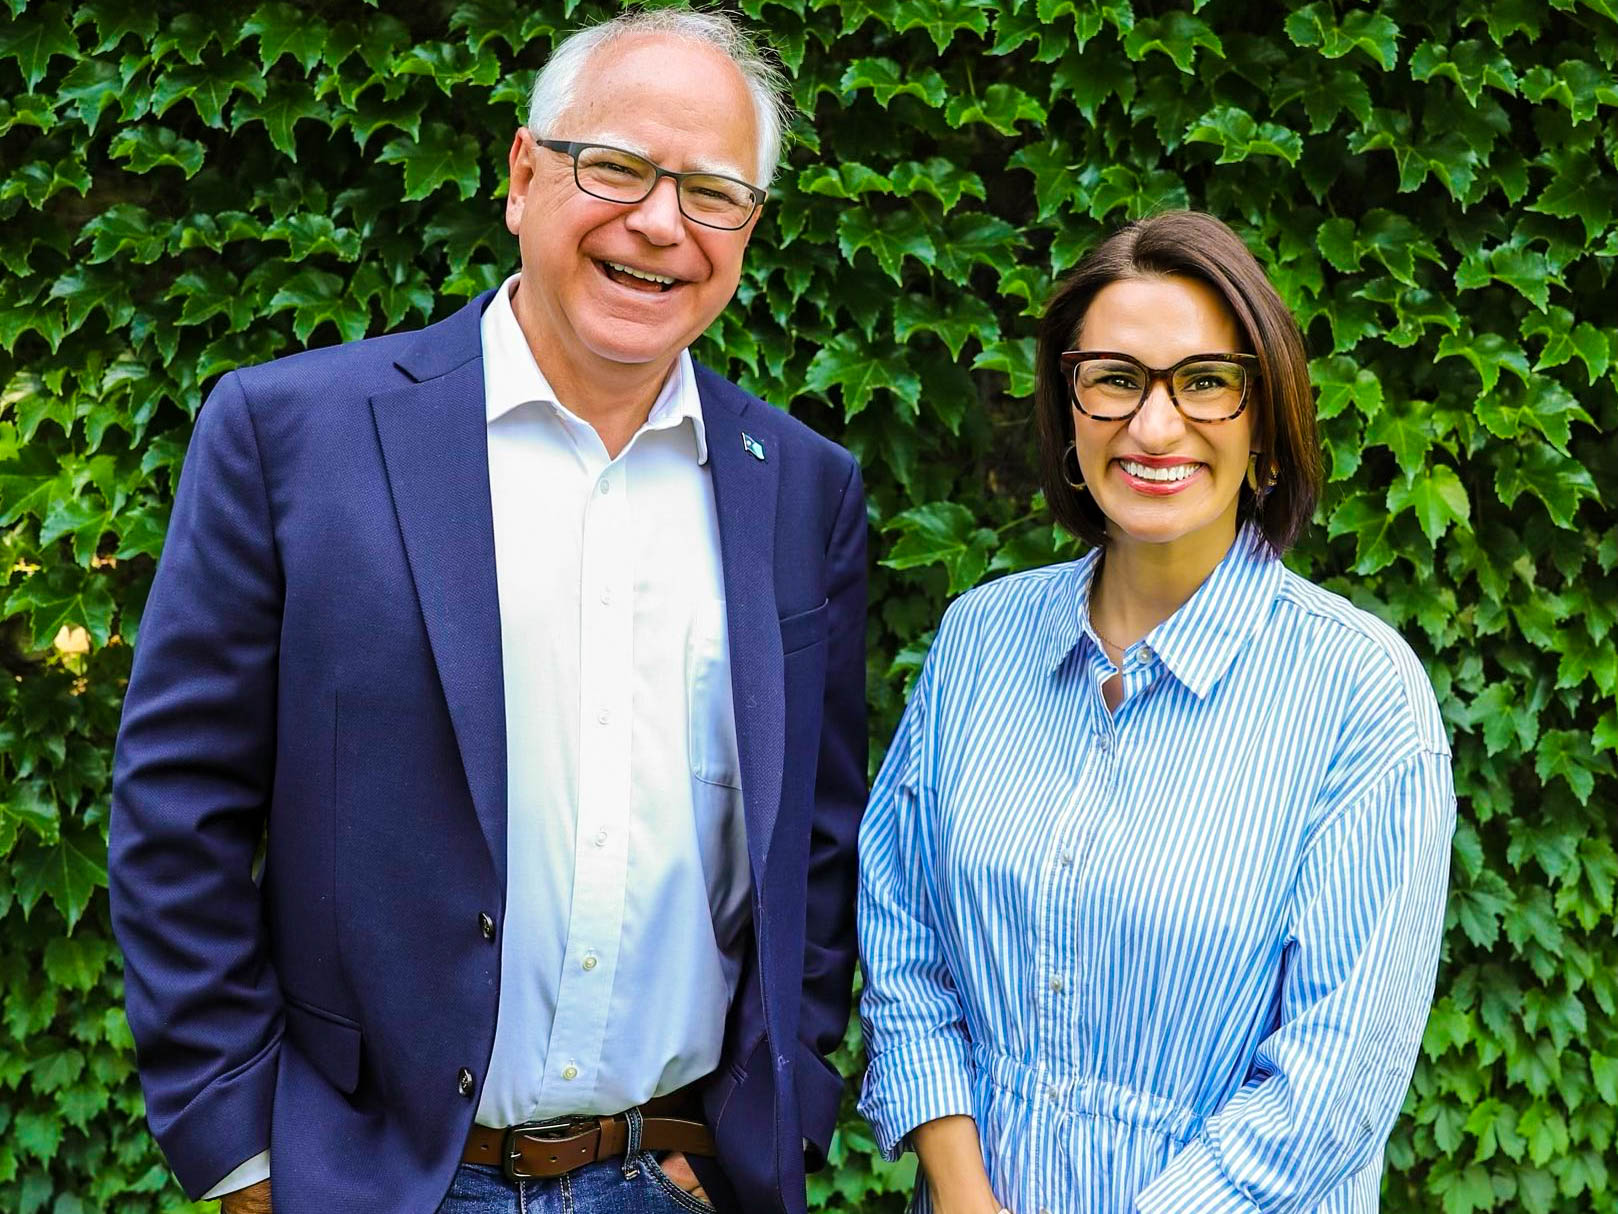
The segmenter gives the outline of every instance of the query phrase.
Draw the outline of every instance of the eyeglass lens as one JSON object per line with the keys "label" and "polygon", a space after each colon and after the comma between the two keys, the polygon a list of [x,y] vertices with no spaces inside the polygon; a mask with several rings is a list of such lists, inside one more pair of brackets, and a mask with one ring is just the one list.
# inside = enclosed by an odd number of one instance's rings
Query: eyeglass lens
{"label": "eyeglass lens", "polygon": [[[1184,415],[1195,420],[1209,421],[1226,419],[1240,408],[1247,388],[1247,370],[1239,363],[1220,360],[1200,360],[1174,368],[1169,378],[1172,397]],[[1144,402],[1152,378],[1141,364],[1123,360],[1102,359],[1080,362],[1074,371],[1074,391],[1084,412],[1100,421],[1130,415]]]}
{"label": "eyeglass lens", "polygon": [[[636,203],[647,197],[657,182],[657,167],[643,158],[608,147],[586,147],[579,150],[575,161],[577,184],[587,192],[610,201]],[[693,221],[721,228],[737,228],[745,224],[757,206],[753,195],[741,183],[722,176],[706,174],[691,174],[678,180],[678,199],[681,210]]]}

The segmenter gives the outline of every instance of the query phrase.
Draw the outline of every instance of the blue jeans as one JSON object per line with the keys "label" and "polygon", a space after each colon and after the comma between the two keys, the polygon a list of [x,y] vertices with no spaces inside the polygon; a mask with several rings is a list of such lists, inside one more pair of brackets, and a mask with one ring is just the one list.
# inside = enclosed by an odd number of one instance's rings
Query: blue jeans
{"label": "blue jeans", "polygon": [[712,1207],[680,1189],[664,1174],[652,1154],[642,1151],[628,1156],[600,1161],[555,1179],[508,1182],[496,1166],[461,1163],[438,1214],[678,1214],[712,1214]]}

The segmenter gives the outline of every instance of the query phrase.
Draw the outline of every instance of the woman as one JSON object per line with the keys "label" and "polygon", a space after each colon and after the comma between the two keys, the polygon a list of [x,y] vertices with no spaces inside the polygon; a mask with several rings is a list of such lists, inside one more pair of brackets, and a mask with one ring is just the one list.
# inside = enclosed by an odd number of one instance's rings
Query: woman
{"label": "woman", "polygon": [[1385,624],[1286,570],[1279,558],[1309,519],[1322,482],[1313,406],[1300,332],[1258,264],[1228,227],[1204,214],[1169,213],[1131,225],[1095,249],[1059,288],[1042,323],[1036,367],[1043,488],[1060,523],[1095,546],[1081,561],[1007,577],[966,594],[948,609],[874,790],[861,833],[862,1012],[870,1061],[861,1107],[889,1158],[913,1145],[924,1177],[917,1208],[941,1214],[1280,1214],[1365,1214],[1376,1209],[1383,1145],[1407,1087],[1432,995],[1455,810],[1448,747],[1432,691],[1414,654]]}

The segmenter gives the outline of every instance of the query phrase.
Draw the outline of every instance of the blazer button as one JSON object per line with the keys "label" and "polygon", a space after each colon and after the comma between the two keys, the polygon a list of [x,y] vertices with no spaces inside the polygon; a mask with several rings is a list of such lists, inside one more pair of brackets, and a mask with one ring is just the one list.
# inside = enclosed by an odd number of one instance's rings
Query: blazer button
{"label": "blazer button", "polygon": [[472,1072],[464,1067],[459,1070],[457,1077],[457,1088],[460,1096],[464,1098],[470,1098],[473,1093],[474,1085],[474,1078]]}
{"label": "blazer button", "polygon": [[495,936],[495,921],[487,912],[480,912],[478,919],[480,929],[485,940],[493,942]]}

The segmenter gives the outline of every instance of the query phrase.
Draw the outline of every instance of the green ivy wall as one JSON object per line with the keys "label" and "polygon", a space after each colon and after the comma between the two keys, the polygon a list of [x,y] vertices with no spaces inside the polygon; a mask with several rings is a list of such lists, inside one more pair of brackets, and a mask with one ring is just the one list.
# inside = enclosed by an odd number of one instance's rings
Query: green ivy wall
{"label": "green ivy wall", "polygon": [[[869,662],[878,755],[947,598],[985,577],[1074,554],[1045,517],[1032,477],[1031,332],[1053,278],[1102,232],[1157,207],[1205,207],[1242,231],[1304,323],[1313,359],[1331,486],[1293,564],[1397,625],[1426,660],[1453,734],[1462,810],[1438,999],[1411,1094],[1390,1146],[1385,1208],[1399,1212],[1618,1210],[1618,944],[1614,924],[1618,464],[1614,258],[1618,251],[1618,4],[1613,0],[1396,0],[1367,4],[1054,0],[742,0],[779,46],[807,116],[752,248],[738,299],[702,341],[701,357],[855,449],[866,469],[875,547]],[[130,654],[193,416],[213,380],[233,366],[440,317],[512,269],[516,252],[499,219],[504,155],[530,75],[559,31],[597,12],[572,0],[327,0],[295,6],[278,0],[0,0],[0,663],[0,1116],[0,1209],[21,1214],[185,1209],[144,1127],[104,890],[109,761]],[[908,1171],[880,1164],[850,1107],[829,1168],[811,1179],[818,1208],[899,1211]]]}

